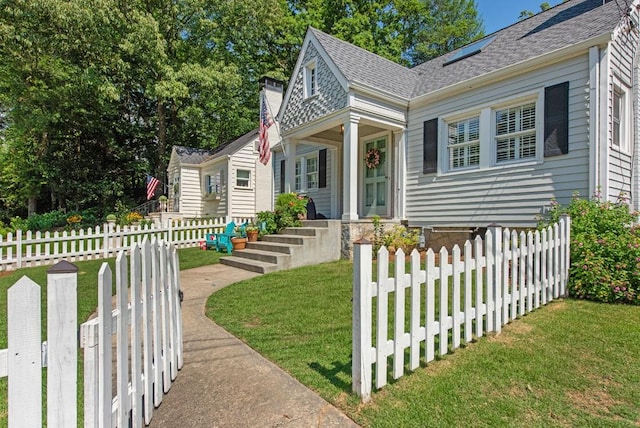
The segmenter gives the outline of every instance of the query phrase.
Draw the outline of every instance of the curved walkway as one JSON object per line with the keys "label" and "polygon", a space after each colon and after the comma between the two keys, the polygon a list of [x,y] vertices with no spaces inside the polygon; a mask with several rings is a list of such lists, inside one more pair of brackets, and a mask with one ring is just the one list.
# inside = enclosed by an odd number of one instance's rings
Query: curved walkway
{"label": "curved walkway", "polygon": [[253,277],[257,274],[220,264],[181,271],[181,287],[184,292],[183,311],[184,355],[184,365],[160,407],[154,411],[151,427],[266,427],[358,427],[355,423],[330,404],[205,316],[204,311],[207,298],[215,291],[235,282]]}

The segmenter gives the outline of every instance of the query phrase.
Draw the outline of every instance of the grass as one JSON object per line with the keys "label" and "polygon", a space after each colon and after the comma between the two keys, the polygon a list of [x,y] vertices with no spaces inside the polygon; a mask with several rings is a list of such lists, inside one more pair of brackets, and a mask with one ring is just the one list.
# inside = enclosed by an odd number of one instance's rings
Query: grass
{"label": "grass", "polygon": [[636,362],[640,351],[640,307],[602,304],[567,299],[556,301],[504,327],[501,334],[482,338],[391,383],[373,395],[368,404],[362,404],[351,392],[351,263],[343,261],[270,274],[232,285],[213,294],[207,303],[207,315],[342,410],[363,427],[531,426],[535,427],[560,426],[625,427],[640,425],[640,365]]}
{"label": "grass", "polygon": [[[41,286],[42,310],[42,334],[46,336],[46,272],[52,265],[21,269],[14,271],[0,272],[0,313],[0,349],[7,349],[7,290],[22,276],[26,275]],[[78,268],[78,317],[79,323],[85,322],[97,307],[97,284],[98,272],[103,263],[107,262],[115,273],[115,258],[98,260],[84,261],[74,263]],[[220,260],[221,254],[214,251],[203,251],[197,248],[179,249],[180,270],[216,263]],[[7,426],[7,378],[0,378],[0,427]],[[82,399],[81,392],[82,378],[79,376],[79,409],[82,410]],[[44,379],[43,374],[43,386],[46,390]],[[78,376],[82,375],[81,369]]]}

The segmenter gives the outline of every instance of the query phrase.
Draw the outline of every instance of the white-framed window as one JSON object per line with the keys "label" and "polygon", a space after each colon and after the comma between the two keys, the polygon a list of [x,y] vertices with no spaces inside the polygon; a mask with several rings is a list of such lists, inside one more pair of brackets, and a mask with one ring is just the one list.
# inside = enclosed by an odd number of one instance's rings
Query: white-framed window
{"label": "white-framed window", "polygon": [[296,192],[300,192],[303,188],[302,183],[303,176],[302,169],[302,158],[297,158],[295,164],[295,186],[294,188]]}
{"label": "white-framed window", "polygon": [[317,93],[317,73],[316,60],[312,60],[306,64],[303,70],[304,78],[304,98],[314,97]]}
{"label": "white-framed window", "polygon": [[479,166],[480,160],[480,116],[474,116],[469,118],[455,121],[447,123],[447,141],[449,164],[449,170],[454,170]]}
{"label": "white-framed window", "polygon": [[496,156],[495,160],[496,164],[518,160],[535,159],[537,154],[536,117],[536,102],[532,102],[524,104],[495,110],[495,149]]}
{"label": "white-framed window", "polygon": [[306,189],[314,189],[318,188],[318,159],[317,155],[315,156],[311,156],[306,158]]}
{"label": "white-framed window", "polygon": [[319,184],[318,182],[319,178],[319,165],[317,152],[304,155],[296,158],[295,167],[294,188],[296,192],[305,192],[311,189],[317,189]]}
{"label": "white-framed window", "polygon": [[630,112],[632,111],[631,102],[630,91],[626,85],[616,79],[613,87],[611,115],[611,144],[613,148],[627,153],[630,149],[629,139],[632,132],[630,128],[632,122],[630,118]]}
{"label": "white-framed window", "polygon": [[251,170],[237,169],[236,172],[236,187],[243,188],[250,188],[251,178]]}
{"label": "white-framed window", "polygon": [[213,174],[205,176],[205,194],[209,195],[212,194],[219,194],[221,193],[225,178],[224,174],[224,170],[221,170]]}

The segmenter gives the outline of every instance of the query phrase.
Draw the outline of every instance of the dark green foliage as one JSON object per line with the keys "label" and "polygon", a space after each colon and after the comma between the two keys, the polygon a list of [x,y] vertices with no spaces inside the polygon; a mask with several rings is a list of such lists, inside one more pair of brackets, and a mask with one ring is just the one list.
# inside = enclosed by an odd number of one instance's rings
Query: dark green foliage
{"label": "dark green foliage", "polygon": [[288,227],[298,227],[302,225],[301,221],[306,214],[307,199],[293,192],[281,194],[277,197],[275,207],[275,216],[278,230]]}
{"label": "dark green foliage", "polygon": [[260,227],[260,235],[266,235],[275,233],[278,231],[278,227],[276,219],[276,214],[271,211],[262,211],[258,212],[256,216],[258,225],[265,225]]}
{"label": "dark green foliage", "polygon": [[569,296],[597,301],[633,304],[640,305],[640,230],[636,224],[638,213],[630,212],[625,195],[620,197],[615,203],[601,200],[598,192],[592,199],[582,199],[576,194],[570,204],[563,208],[552,200],[552,207],[545,220],[541,225],[546,226],[557,221],[562,213],[570,214],[571,220],[571,262],[568,287]]}

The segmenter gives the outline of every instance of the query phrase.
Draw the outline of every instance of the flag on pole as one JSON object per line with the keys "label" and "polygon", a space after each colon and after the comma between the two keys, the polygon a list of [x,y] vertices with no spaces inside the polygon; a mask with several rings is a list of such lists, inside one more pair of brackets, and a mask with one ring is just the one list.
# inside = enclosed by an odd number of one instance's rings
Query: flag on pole
{"label": "flag on pole", "polygon": [[263,92],[261,103],[259,134],[259,161],[265,165],[269,162],[271,155],[269,140],[268,129],[274,122],[272,117],[268,109],[266,98],[266,94]]}
{"label": "flag on pole", "polygon": [[159,184],[160,184],[159,180],[152,176],[148,174],[147,175],[147,200],[149,200],[153,198],[155,194],[155,192]]}

